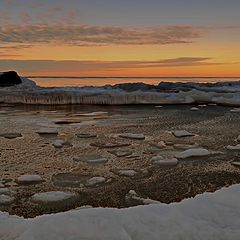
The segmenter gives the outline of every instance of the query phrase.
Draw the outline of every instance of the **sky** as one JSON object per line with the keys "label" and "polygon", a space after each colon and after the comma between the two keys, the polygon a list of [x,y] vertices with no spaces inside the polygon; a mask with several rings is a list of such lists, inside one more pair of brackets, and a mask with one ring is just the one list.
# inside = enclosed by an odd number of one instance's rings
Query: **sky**
{"label": "sky", "polygon": [[175,77],[210,76],[229,77],[240,76],[240,0],[169,0],[165,1],[159,0],[85,0],[0,0],[0,71],[15,70],[25,76],[132,76]]}

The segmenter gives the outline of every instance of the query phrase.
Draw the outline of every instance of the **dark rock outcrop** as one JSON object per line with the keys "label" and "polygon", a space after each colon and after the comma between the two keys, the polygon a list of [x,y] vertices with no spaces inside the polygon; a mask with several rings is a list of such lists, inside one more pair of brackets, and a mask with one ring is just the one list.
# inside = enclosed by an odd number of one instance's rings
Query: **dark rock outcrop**
{"label": "dark rock outcrop", "polygon": [[0,87],[5,87],[17,85],[22,83],[22,80],[21,79],[15,71],[8,71],[10,72],[6,72],[0,73]]}

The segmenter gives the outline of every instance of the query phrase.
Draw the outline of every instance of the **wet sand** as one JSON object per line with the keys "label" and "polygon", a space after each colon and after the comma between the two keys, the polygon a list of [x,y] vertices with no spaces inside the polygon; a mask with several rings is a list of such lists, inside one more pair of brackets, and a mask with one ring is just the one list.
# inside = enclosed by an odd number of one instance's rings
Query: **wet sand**
{"label": "wet sand", "polygon": [[[0,210],[26,217],[32,217],[46,213],[59,212],[87,205],[95,207],[115,207],[120,208],[142,204],[136,200],[126,199],[127,192],[134,189],[141,198],[148,198],[166,203],[176,202],[207,191],[212,191],[240,182],[240,169],[231,165],[231,161],[240,161],[240,151],[230,151],[224,148],[228,145],[236,145],[235,140],[240,133],[240,113],[230,112],[231,107],[215,106],[200,107],[200,111],[190,111],[191,106],[187,105],[155,107],[155,106],[62,106],[56,107],[17,105],[1,105],[0,110],[0,133],[21,133],[22,137],[11,139],[0,137],[0,183],[9,189],[15,191],[14,201],[10,204],[0,206]],[[183,150],[178,148],[173,144],[184,144],[194,144],[207,149],[213,153],[209,156],[179,160],[178,165],[170,167],[162,167],[155,164],[151,161],[152,156],[160,155],[166,158],[171,158]],[[31,197],[36,193],[49,191],[64,191],[76,193],[76,198],[70,201],[64,201],[57,204],[41,204],[32,202]],[[43,178],[44,182],[38,184],[24,185],[17,183],[15,179],[24,174],[38,174]],[[108,161],[93,164],[74,160],[73,158],[90,155],[101,157]],[[57,128],[59,135],[40,135],[36,132],[42,127]],[[93,186],[87,186],[84,182],[92,177],[104,177],[106,182]],[[176,138],[171,132],[175,130],[186,130],[196,135],[192,137]],[[125,133],[144,134],[145,140],[122,138],[118,136]],[[56,148],[51,144],[57,139],[61,139],[69,143],[60,148]],[[134,170],[137,174],[130,177],[119,174],[120,170]],[[125,151],[128,155],[118,157],[110,151],[117,151],[121,153]],[[89,134],[82,137],[75,136],[77,134]],[[162,140],[167,146],[160,146]],[[114,147],[108,144],[118,144]],[[99,112],[92,114],[88,113]]]}

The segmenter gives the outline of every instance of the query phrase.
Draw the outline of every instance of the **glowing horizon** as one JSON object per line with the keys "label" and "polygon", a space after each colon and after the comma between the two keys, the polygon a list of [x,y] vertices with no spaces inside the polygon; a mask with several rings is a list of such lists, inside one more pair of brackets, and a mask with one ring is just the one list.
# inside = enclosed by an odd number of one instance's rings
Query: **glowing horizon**
{"label": "glowing horizon", "polygon": [[100,3],[94,0],[85,3],[73,0],[67,2],[62,0],[45,0],[41,2],[34,0],[26,0],[24,6],[15,0],[5,0],[0,3],[0,71],[17,70],[21,76],[58,76],[131,77],[240,77],[240,16],[238,12],[240,2],[219,0],[195,2],[189,0],[185,0],[179,5],[177,0],[161,1],[151,0],[147,3],[143,1],[122,2],[105,0]]}

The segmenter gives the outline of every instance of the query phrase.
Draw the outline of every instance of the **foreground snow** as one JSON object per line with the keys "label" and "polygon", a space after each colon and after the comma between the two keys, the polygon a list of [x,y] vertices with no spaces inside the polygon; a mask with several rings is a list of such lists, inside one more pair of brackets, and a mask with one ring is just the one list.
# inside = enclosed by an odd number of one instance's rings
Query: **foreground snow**
{"label": "foreground snow", "polygon": [[[40,104],[52,105],[61,104],[106,104],[110,105],[127,104],[185,104],[200,103],[219,104],[236,106],[240,106],[240,82],[231,82],[210,84],[190,83],[161,83],[157,86],[140,83],[132,84],[122,84],[113,86],[95,87],[66,87],[44,88],[38,87],[35,83],[28,79],[22,77],[23,83],[14,87],[4,88],[0,88],[0,102],[9,103]],[[238,108],[235,108],[234,112],[238,112]],[[207,105],[199,105],[203,107]]]}
{"label": "foreground snow", "polygon": [[240,210],[239,206],[240,190],[240,185],[234,185],[234,186],[220,190],[213,194],[207,193],[198,196],[193,199],[184,200],[180,203],[176,203],[168,205],[164,204],[156,204],[145,206],[141,206],[125,209],[106,209],[102,208],[90,209],[80,209],[56,214],[40,216],[33,219],[25,219],[4,213],[0,213],[0,239],[8,240],[12,239],[21,240],[32,240],[39,239],[44,240],[56,239],[61,240],[65,239],[112,240],[170,240],[182,239],[187,240],[209,239],[214,240],[236,240],[240,239]]}

